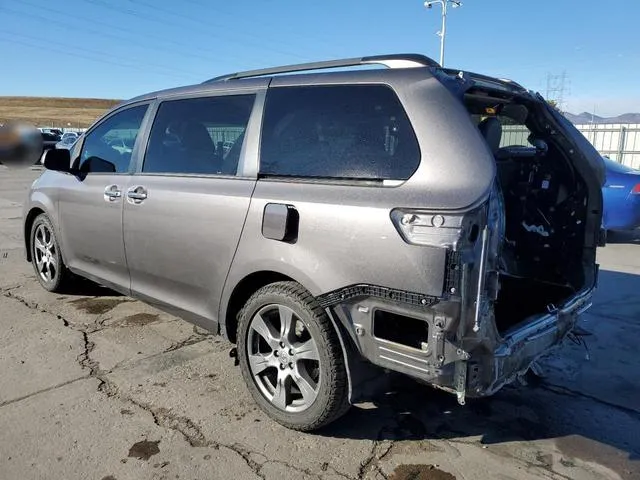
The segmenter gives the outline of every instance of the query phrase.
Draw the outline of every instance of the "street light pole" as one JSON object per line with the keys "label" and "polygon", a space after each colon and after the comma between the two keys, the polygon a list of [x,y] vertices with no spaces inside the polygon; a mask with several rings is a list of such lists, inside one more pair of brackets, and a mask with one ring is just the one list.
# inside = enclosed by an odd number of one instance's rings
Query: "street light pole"
{"label": "street light pole", "polygon": [[448,3],[446,0],[442,2],[442,25],[440,33],[440,39],[441,37],[440,46],[440,64],[443,68],[444,66],[445,40],[446,36],[446,26],[447,4]]}
{"label": "street light pole", "polygon": [[437,33],[440,38],[440,65],[444,67],[445,42],[446,32],[446,27],[447,7],[450,2],[454,8],[460,7],[463,4],[459,1],[455,0],[434,0],[432,1],[427,1],[423,4],[429,9],[433,8],[433,4],[439,4],[442,9],[442,26],[440,32]]}

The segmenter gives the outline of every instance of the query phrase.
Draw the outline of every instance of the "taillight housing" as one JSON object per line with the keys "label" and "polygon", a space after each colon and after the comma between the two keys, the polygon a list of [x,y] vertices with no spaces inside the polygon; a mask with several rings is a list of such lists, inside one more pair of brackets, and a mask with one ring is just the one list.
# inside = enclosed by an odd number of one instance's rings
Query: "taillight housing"
{"label": "taillight housing", "polygon": [[391,212],[391,218],[396,228],[407,243],[418,245],[457,249],[459,243],[471,228],[473,222],[476,218],[477,212],[469,214],[459,214],[436,212],[430,212],[408,209],[396,209]]}
{"label": "taillight housing", "polygon": [[632,194],[640,194],[640,183],[639,183],[635,185],[631,191]]}

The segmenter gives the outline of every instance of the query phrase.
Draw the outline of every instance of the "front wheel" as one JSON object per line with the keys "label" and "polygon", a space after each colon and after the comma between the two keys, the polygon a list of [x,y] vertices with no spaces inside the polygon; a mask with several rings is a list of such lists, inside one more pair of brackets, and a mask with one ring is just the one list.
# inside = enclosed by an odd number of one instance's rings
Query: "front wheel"
{"label": "front wheel", "polygon": [[45,289],[51,292],[62,293],[71,285],[73,276],[64,264],[59,245],[55,235],[52,223],[46,214],[40,214],[34,221],[31,230],[30,240],[31,256],[33,266],[38,280]]}
{"label": "front wheel", "polygon": [[303,431],[315,430],[335,420],[348,410],[348,381],[343,355],[337,334],[326,314],[311,295],[301,286],[294,282],[278,282],[264,287],[255,292],[239,314],[238,337],[238,352],[242,374],[255,401],[272,418],[286,427]]}

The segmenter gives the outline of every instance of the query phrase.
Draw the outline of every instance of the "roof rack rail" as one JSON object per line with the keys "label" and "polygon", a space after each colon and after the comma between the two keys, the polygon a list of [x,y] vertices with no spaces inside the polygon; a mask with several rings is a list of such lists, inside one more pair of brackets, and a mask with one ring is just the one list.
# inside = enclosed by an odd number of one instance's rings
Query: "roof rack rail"
{"label": "roof rack rail", "polygon": [[362,65],[379,64],[392,68],[433,67],[441,67],[436,61],[426,56],[419,54],[392,54],[388,55],[383,55],[360,57],[326,61],[297,64],[277,67],[239,72],[216,77],[202,83],[207,83],[237,79],[288,73],[345,67]]}

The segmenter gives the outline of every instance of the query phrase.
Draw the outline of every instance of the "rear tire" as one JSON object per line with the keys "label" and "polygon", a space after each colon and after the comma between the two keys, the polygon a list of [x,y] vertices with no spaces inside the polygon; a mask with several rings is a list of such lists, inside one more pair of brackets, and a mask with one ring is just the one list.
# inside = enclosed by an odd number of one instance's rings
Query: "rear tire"
{"label": "rear tire", "polygon": [[256,402],[266,414],[285,427],[301,431],[316,430],[336,420],[349,409],[347,373],[339,338],[329,318],[311,294],[296,282],[279,282],[262,287],[252,295],[239,314],[238,335],[238,355],[242,374],[249,390]]}
{"label": "rear tire", "polygon": [[67,268],[63,261],[58,241],[52,224],[47,215],[43,213],[37,216],[34,221],[31,228],[30,237],[31,260],[38,280],[42,287],[51,292],[58,293],[63,293],[72,287],[74,276]]}

